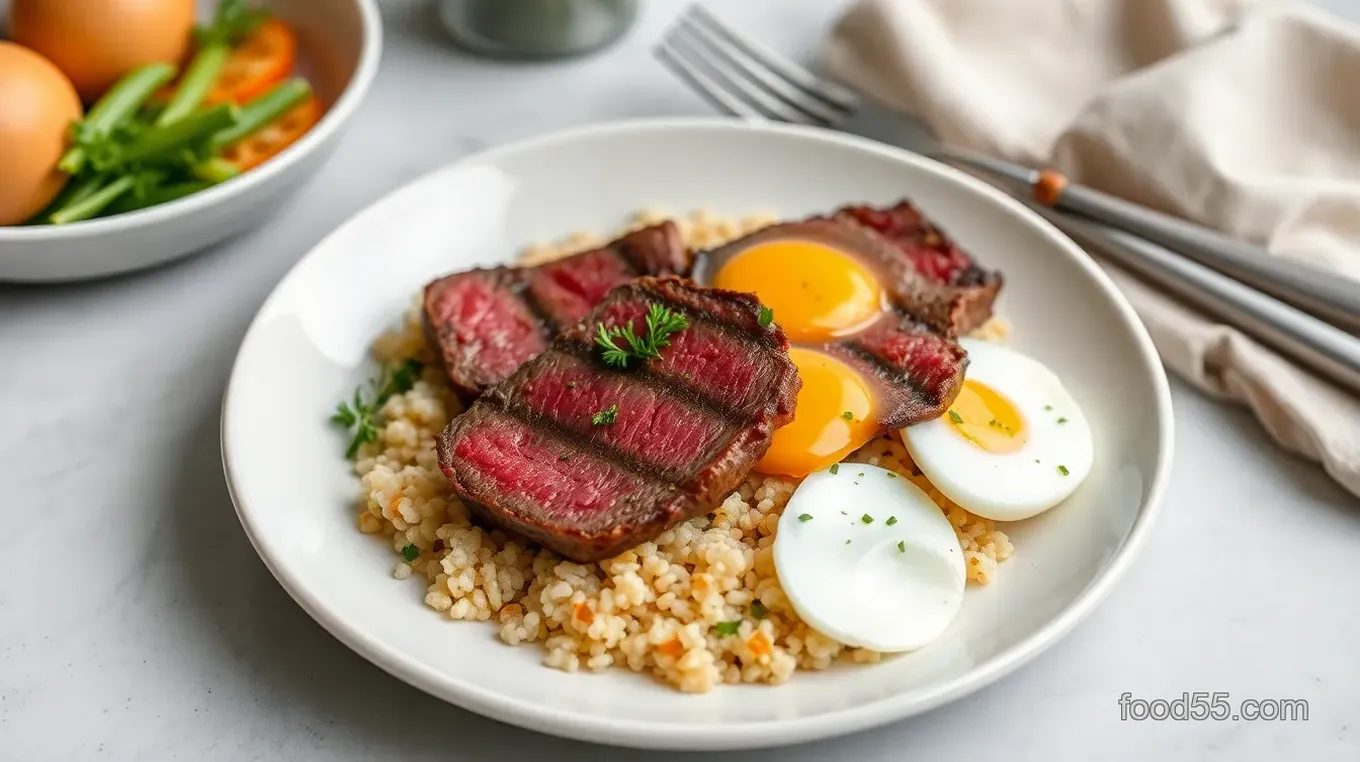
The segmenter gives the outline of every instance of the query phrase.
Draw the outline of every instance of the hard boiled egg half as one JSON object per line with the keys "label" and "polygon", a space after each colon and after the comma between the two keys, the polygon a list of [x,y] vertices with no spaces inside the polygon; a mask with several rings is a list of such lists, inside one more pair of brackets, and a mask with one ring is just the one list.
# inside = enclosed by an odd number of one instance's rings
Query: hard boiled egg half
{"label": "hard boiled egg half", "polygon": [[914,651],[936,638],[946,629],[961,607],[967,575],[958,535],[942,512],[920,488],[891,470],[858,463],[842,463],[809,475],[795,490],[781,516],[774,545],[774,560],[780,584],[798,615],[814,629],[845,644],[885,652]]}
{"label": "hard boiled egg half", "polygon": [[1083,413],[1057,376],[1040,362],[1002,345],[967,338],[959,340],[970,360],[962,391],[943,417],[900,430],[903,442],[919,469],[945,497],[976,515],[998,521],[1018,521],[1045,511],[1069,497],[1089,474],[1095,450],[1090,429]]}

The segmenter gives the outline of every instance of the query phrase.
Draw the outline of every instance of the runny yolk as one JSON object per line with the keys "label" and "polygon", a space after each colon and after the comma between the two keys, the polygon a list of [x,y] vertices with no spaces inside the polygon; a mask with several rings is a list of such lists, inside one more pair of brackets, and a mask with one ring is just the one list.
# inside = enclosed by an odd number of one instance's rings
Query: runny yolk
{"label": "runny yolk", "polygon": [[754,468],[759,472],[800,477],[837,462],[872,438],[878,431],[871,392],[863,377],[849,366],[834,358],[808,349],[792,348],[788,354],[798,369],[802,384],[796,399],[794,420],[775,431],[770,448]]}
{"label": "runny yolk", "polygon": [[775,319],[792,341],[822,342],[861,327],[881,311],[881,288],[873,272],[845,253],[829,246],[805,240],[787,239],[759,243],[733,256],[715,274],[714,285],[721,288],[756,294],[760,301],[773,310]]}
{"label": "runny yolk", "polygon": [[947,412],[944,419],[954,431],[974,445],[989,453],[1009,453],[1020,449],[1028,439],[1023,417],[1008,400],[989,386],[973,380],[965,380],[961,391]]}

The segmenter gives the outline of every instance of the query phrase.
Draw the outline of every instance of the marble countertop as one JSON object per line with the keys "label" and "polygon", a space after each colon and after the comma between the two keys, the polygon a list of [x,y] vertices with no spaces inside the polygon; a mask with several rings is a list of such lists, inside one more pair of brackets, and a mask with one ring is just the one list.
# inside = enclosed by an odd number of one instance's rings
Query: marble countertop
{"label": "marble countertop", "polygon": [[[281,275],[318,239],[368,203],[431,167],[495,144],[572,125],[637,116],[709,113],[650,59],[647,48],[681,6],[670,0],[647,2],[641,23],[621,45],[594,57],[552,65],[514,65],[473,60],[451,49],[416,0],[380,0],[387,26],[386,53],[377,82],[348,135],[324,170],[265,226],[189,261],[132,277],[65,287],[0,287],[0,473],[4,474],[0,570],[0,760],[261,760],[482,759],[635,760],[640,753],[548,738],[457,710],[391,678],[332,639],[286,596],[251,549],[235,517],[222,479],[218,446],[218,409],[230,362],[252,314]],[[741,753],[743,761],[941,759],[973,751],[1010,759],[1243,760],[1360,759],[1360,608],[1351,587],[1360,550],[1360,506],[1313,466],[1278,452],[1249,417],[1176,382],[1177,457],[1163,515],[1141,558],[1098,610],[1057,646],[990,688],[933,713],[874,731],[796,748]],[[1226,692],[1234,707],[1244,699],[1300,698],[1309,701],[1308,721],[1121,721],[1119,696],[1174,699],[1195,691]],[[754,0],[725,5],[725,15],[791,55],[808,56],[843,2]],[[673,753],[644,758],[715,761],[732,755]]]}

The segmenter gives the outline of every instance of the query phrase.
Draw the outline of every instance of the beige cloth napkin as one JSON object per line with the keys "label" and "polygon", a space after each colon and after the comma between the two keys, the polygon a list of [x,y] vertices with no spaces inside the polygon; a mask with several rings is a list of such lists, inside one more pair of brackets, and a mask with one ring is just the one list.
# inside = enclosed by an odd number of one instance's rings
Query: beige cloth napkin
{"label": "beige cloth napkin", "polygon": [[[1055,165],[1077,181],[1263,244],[1275,253],[1360,279],[1360,32],[1310,7],[1234,0],[861,0],[839,21],[823,53],[830,72],[889,105],[924,118],[945,141],[1033,165]],[[1207,392],[1246,404],[1281,446],[1315,461],[1353,493],[1360,494],[1360,402],[1237,332],[1189,309],[1115,267],[1103,263],[1145,322],[1166,366]]]}

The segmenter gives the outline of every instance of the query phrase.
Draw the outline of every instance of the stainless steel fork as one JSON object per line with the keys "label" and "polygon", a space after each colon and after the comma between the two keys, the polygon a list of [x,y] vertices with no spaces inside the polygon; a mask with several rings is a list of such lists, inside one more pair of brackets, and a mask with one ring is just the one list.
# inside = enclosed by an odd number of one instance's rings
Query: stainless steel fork
{"label": "stainless steel fork", "polygon": [[1208,229],[1071,182],[1054,170],[1038,170],[943,144],[921,120],[884,108],[833,82],[817,76],[730,27],[700,5],[690,6],[653,50],[659,61],[718,109],[731,115],[830,128],[878,140],[979,174],[1032,198],[1033,202],[1111,226],[1167,248],[1349,331],[1360,331],[1360,286],[1329,273],[1280,259],[1259,248]]}
{"label": "stainless steel fork", "polygon": [[830,128],[888,143],[977,173],[1033,196],[1029,203],[1061,229],[1303,365],[1355,392],[1360,392],[1360,340],[1338,328],[1360,329],[1360,288],[1342,278],[1283,261],[1240,241],[1066,181],[1057,172],[1036,170],[942,144],[922,122],[874,104],[847,89],[815,75],[722,23],[712,13],[697,5],[689,8],[653,51],[660,61],[717,109],[730,115]]}

